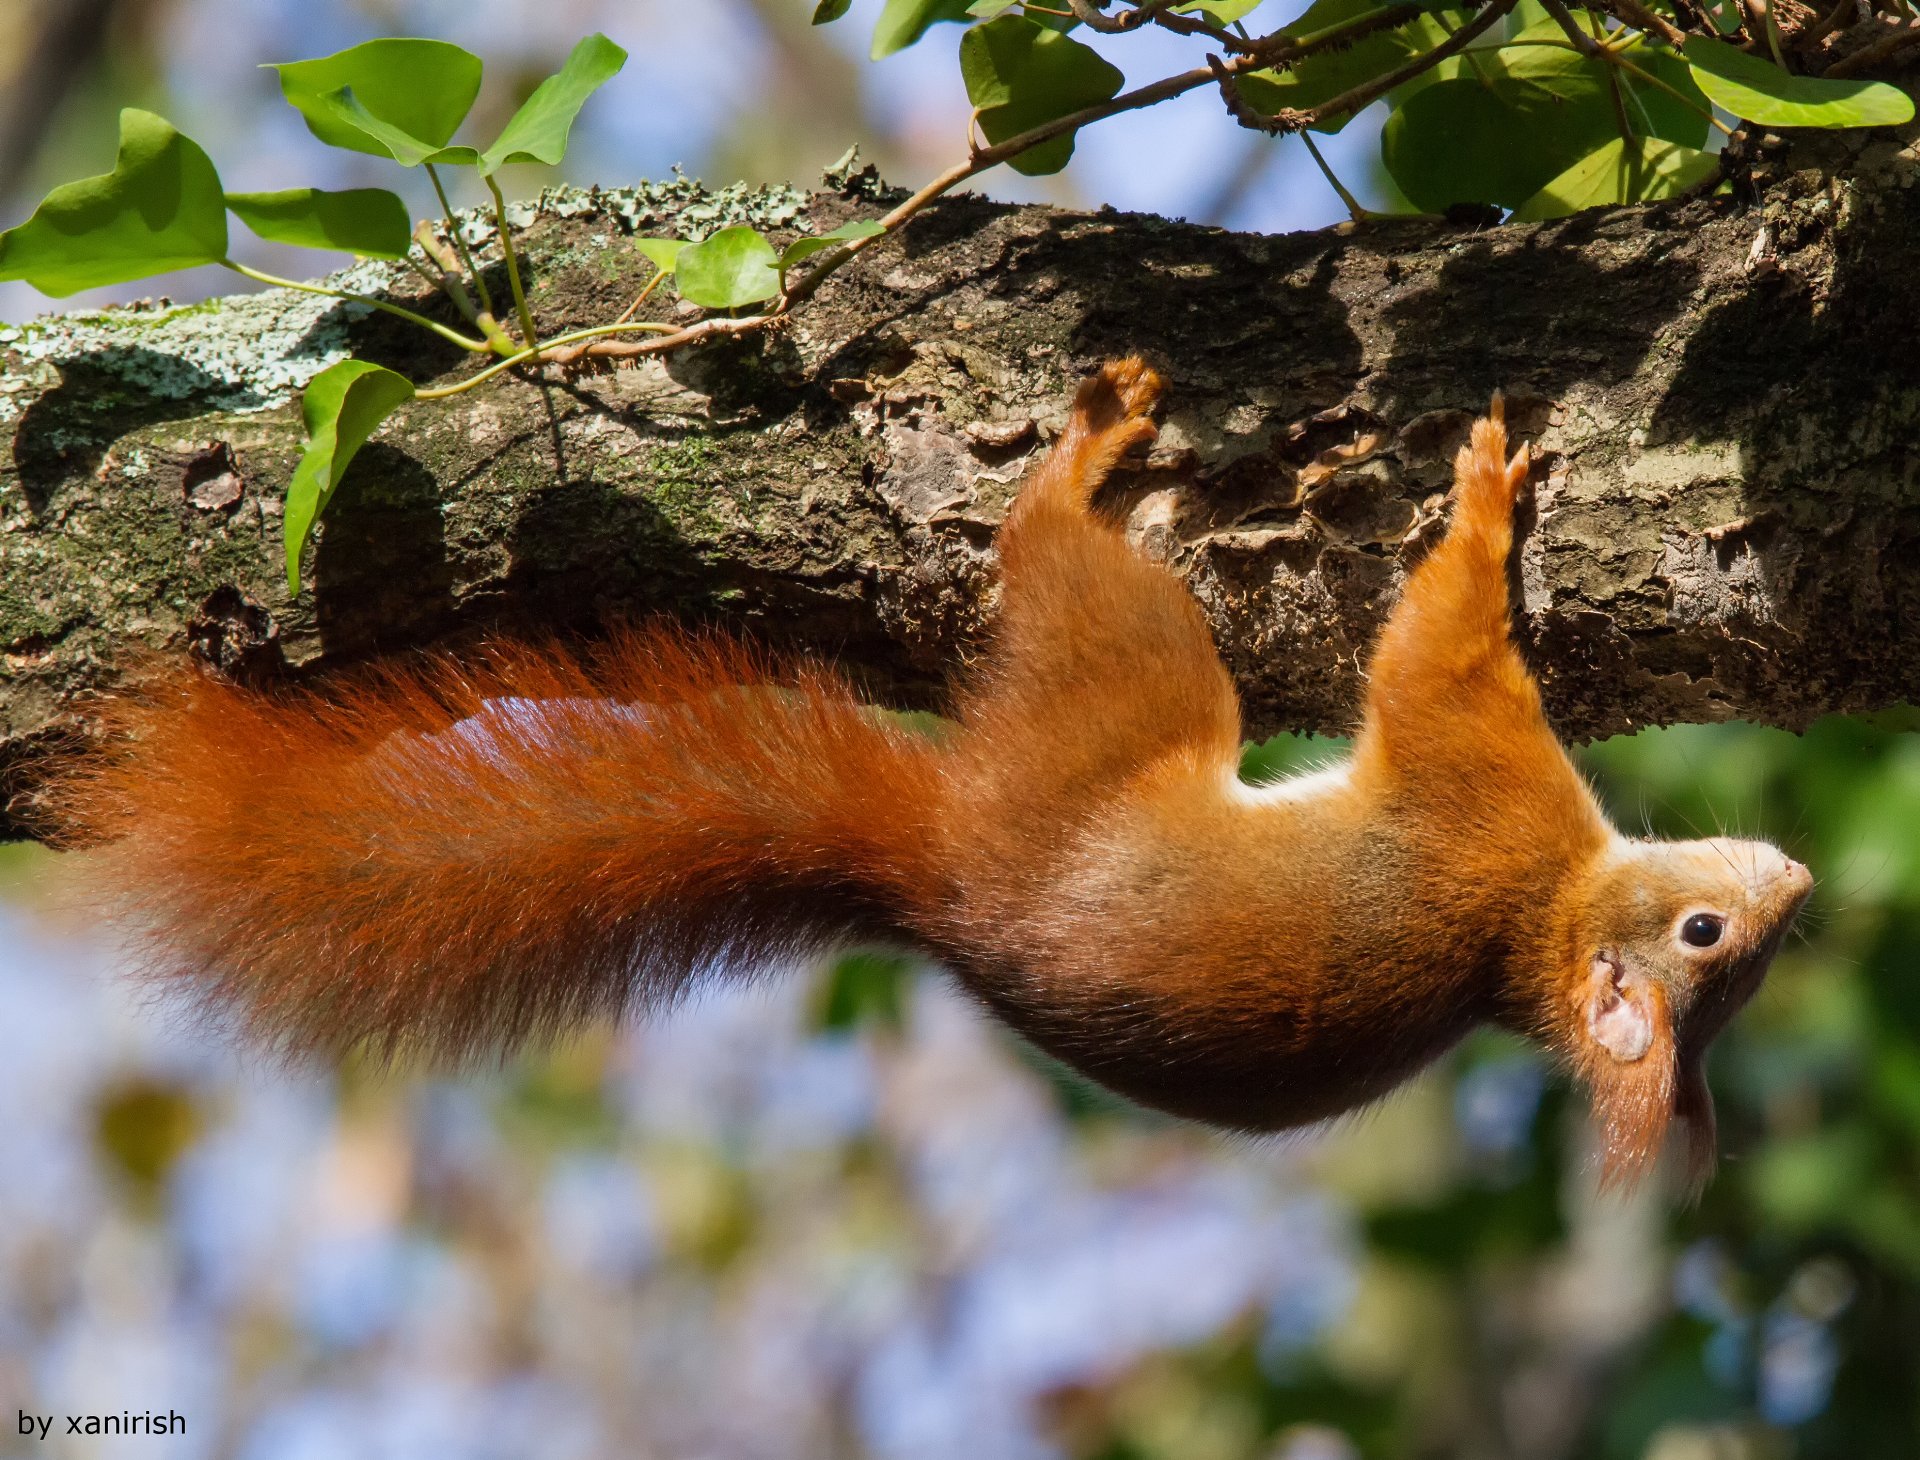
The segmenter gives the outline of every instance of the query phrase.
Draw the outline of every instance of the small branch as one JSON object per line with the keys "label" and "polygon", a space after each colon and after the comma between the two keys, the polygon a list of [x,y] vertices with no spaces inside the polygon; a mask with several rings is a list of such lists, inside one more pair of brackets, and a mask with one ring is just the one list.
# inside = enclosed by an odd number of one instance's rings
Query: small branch
{"label": "small branch", "polygon": [[[548,363],[565,365],[581,358],[628,359],[667,353],[716,336],[744,336],[779,325],[832,275],[872,244],[887,237],[941,196],[972,177],[1044,143],[1111,116],[1157,104],[1212,82],[1223,72],[1231,76],[1342,46],[1373,32],[1406,22],[1421,12],[1416,5],[1400,4],[1373,11],[1277,47],[1261,44],[1258,53],[1246,50],[1225,61],[1210,56],[1208,66],[1173,75],[1037,126],[997,144],[974,149],[968,159],[939,174],[880,220],[882,232],[842,243],[827,251],[762,314],[738,319],[706,319],[679,331],[646,341],[603,340],[584,343],[545,357]],[[1470,41],[1511,9],[1516,0],[1493,0],[1477,22],[1439,48],[1412,75]]]}
{"label": "small branch", "polygon": [[493,200],[495,220],[509,277],[509,281],[525,346],[530,349],[537,349],[540,343],[534,321],[526,300],[516,253],[505,216],[505,200],[495,178],[490,174],[481,174]]}
{"label": "small branch", "polygon": [[1920,27],[1910,24],[1885,35],[1829,66],[1822,74],[1826,78],[1842,78],[1880,64],[1908,49],[1920,40]]}
{"label": "small branch", "polygon": [[1797,35],[1793,41],[1794,49],[1804,52],[1811,52],[1846,21],[1855,12],[1856,0],[1836,0],[1835,4],[1813,26]]}
{"label": "small branch", "polygon": [[1656,37],[1678,50],[1683,47],[1688,37],[1685,31],[1636,0],[1605,0],[1601,8],[1625,25]]}
{"label": "small branch", "polygon": [[1574,49],[1585,57],[1594,58],[1602,46],[1583,29],[1560,0],[1539,0],[1540,4],[1568,37]]}
{"label": "small branch", "polygon": [[417,263],[410,250],[405,260],[421,277],[445,294],[467,321],[480,329],[479,314],[463,282],[453,270],[444,250],[432,233],[430,223],[423,219],[413,230],[413,239],[432,268],[431,273],[424,264]]}
{"label": "small branch", "polygon": [[1395,88],[1425,72],[1441,61],[1459,52],[1501,20],[1512,10],[1517,0],[1493,0],[1473,20],[1438,46],[1389,73],[1362,84],[1308,111],[1285,110],[1275,117],[1284,131],[1299,131],[1335,116],[1355,113]]}
{"label": "small branch", "polygon": [[220,265],[253,280],[272,286],[362,303],[420,326],[469,351],[486,354],[491,348],[486,342],[473,339],[413,311],[375,297],[284,278],[266,273],[229,259],[218,260]]}
{"label": "small branch", "polygon": [[440,272],[446,287],[455,297],[456,305],[463,303],[468,310],[474,310],[470,317],[496,354],[504,356],[516,353],[520,347],[503,328],[493,314],[489,305],[475,310],[458,271],[458,262],[436,236],[430,223],[423,221],[415,230],[413,239]]}

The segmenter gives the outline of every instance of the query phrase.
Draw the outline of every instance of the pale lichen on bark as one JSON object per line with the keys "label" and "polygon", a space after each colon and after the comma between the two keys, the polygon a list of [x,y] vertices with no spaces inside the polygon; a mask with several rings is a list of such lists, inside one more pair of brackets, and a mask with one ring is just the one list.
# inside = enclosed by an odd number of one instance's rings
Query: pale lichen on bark
{"label": "pale lichen on bark", "polygon": [[[403,408],[362,453],[324,520],[300,598],[287,596],[280,559],[280,500],[299,451],[298,387],[349,349],[427,382],[469,368],[460,353],[366,308],[282,291],[178,309],[145,306],[0,330],[0,415],[13,443],[0,473],[0,755],[15,790],[31,784],[40,748],[86,716],[87,692],[113,684],[130,651],[201,652],[261,675],[299,674],[499,627],[572,630],[659,611],[834,655],[884,701],[927,706],[991,619],[994,526],[1081,374],[1106,355],[1143,350],[1172,380],[1160,447],[1112,490],[1111,509],[1193,586],[1246,697],[1249,733],[1348,726],[1369,642],[1412,555],[1438,531],[1451,451],[1496,386],[1537,451],[1538,506],[1519,561],[1523,635],[1568,734],[1737,715],[1785,726],[1914,698],[1920,681],[1920,516],[1911,443],[1920,412],[1913,150],[1884,136],[1757,152],[1755,184],[1737,196],[1476,231],[1415,220],[1280,237],[1236,235],[1150,217],[944,201],[837,276],[783,333],[597,376],[514,383]],[[615,316],[650,272],[629,239],[748,220],[768,229],[823,227],[878,210],[860,193],[710,193],[680,179],[633,190],[552,194],[509,215],[531,253],[536,307],[552,329]],[[397,267],[360,265],[352,285],[431,310],[423,283]]]}

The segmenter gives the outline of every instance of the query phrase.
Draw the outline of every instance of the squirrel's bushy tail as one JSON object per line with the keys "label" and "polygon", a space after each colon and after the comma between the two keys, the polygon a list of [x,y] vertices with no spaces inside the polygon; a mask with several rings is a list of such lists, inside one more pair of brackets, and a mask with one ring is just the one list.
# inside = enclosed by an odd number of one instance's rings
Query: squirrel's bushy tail
{"label": "squirrel's bushy tail", "polygon": [[933,839],[943,772],[940,748],[860,704],[842,680],[818,668],[776,670],[744,648],[668,632],[628,631],[588,652],[518,646],[373,673],[319,690],[267,696],[198,676],[177,679],[121,710],[111,752],[56,790],[54,812],[75,838],[106,843],[77,860],[75,900],[124,924],[156,978],[186,985],[208,1012],[285,1051],[336,1052],[365,1042],[382,1054],[490,1054],[591,1017],[669,1000],[699,974],[729,972],[848,937],[911,933],[942,897]]}

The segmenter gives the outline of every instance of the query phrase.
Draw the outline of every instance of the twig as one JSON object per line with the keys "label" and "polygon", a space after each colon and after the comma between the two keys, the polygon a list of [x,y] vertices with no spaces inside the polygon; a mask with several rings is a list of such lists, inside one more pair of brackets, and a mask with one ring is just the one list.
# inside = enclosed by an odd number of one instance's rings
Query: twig
{"label": "twig", "polygon": [[450,262],[432,234],[431,224],[423,219],[414,229],[412,238],[433,270],[414,259],[410,249],[404,261],[426,281],[445,294],[469,323],[479,327],[477,310],[463,282],[449,266]]}
{"label": "twig", "polygon": [[1907,49],[1920,39],[1920,26],[1909,25],[1886,35],[1837,61],[1822,73],[1823,77],[1836,79],[1851,75],[1882,62]]}
{"label": "twig", "polygon": [[1432,50],[1414,58],[1395,70],[1353,88],[1308,111],[1284,110],[1275,119],[1290,121],[1282,130],[1301,130],[1335,116],[1357,112],[1388,92],[1430,69],[1440,61],[1456,54],[1506,16],[1518,0],[1493,0],[1469,23]]}
{"label": "twig", "polygon": [[440,272],[442,286],[453,299],[456,305],[480,331],[496,354],[511,355],[519,348],[498,322],[489,307],[476,309],[459,274],[457,261],[435,235],[431,223],[424,220],[414,230],[413,239]]}
{"label": "twig", "polygon": [[1601,45],[1582,28],[1560,0],[1538,0],[1543,8],[1569,38],[1575,50],[1584,56],[1594,58]]}
{"label": "twig", "polygon": [[1836,30],[1855,10],[1856,0],[1837,0],[1831,9],[1812,26],[1794,37],[1793,42],[1795,49],[1805,52],[1812,50]]}
{"label": "twig", "polygon": [[[547,354],[546,363],[566,365],[582,358],[629,359],[667,353],[716,336],[744,336],[779,325],[832,275],[872,244],[889,236],[934,201],[972,177],[1044,143],[1115,115],[1153,105],[1215,81],[1220,70],[1232,75],[1338,47],[1377,30],[1402,23],[1419,13],[1417,5],[1400,4],[1369,12],[1306,37],[1290,38],[1285,46],[1240,53],[1225,61],[1210,56],[1208,66],[1180,73],[1041,124],[994,145],[974,149],[967,160],[945,170],[879,220],[882,232],[846,241],[818,256],[818,261],[762,314],[734,319],[706,319],[671,334],[644,341],[606,340],[591,341]],[[1510,10],[1517,0],[1494,0],[1478,20],[1414,68],[1401,68],[1410,76],[1465,44]]]}
{"label": "twig", "polygon": [[1686,32],[1644,5],[1638,0],[1604,0],[1601,8],[1624,24],[1648,34],[1656,36],[1677,50],[1683,47],[1688,37]]}

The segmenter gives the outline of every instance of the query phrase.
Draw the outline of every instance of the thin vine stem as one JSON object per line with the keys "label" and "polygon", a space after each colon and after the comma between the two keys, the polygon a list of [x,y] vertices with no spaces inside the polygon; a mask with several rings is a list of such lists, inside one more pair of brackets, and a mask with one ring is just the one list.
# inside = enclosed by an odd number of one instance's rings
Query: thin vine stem
{"label": "thin vine stem", "polygon": [[285,278],[261,271],[227,258],[217,260],[221,266],[261,283],[308,293],[362,303],[427,329],[466,350],[477,353],[491,353],[491,348],[485,341],[475,340],[411,310],[371,296]]}
{"label": "thin vine stem", "polygon": [[442,208],[447,233],[479,296],[481,308],[489,317],[496,314],[485,280],[460,234],[454,211],[437,169],[430,161],[423,165]]}
{"label": "thin vine stem", "polygon": [[423,400],[442,399],[462,393],[511,368],[528,363],[538,363],[554,351],[580,342],[621,332],[679,333],[678,327],[654,322],[619,322],[564,333],[535,347],[524,349],[512,356],[495,362],[470,377],[449,386],[416,390],[414,398]]}
{"label": "thin vine stem", "polygon": [[538,349],[540,344],[534,320],[526,300],[516,253],[505,216],[505,200],[494,176],[483,172],[482,177],[494,203],[494,214],[513,297],[525,344],[530,349]]}

